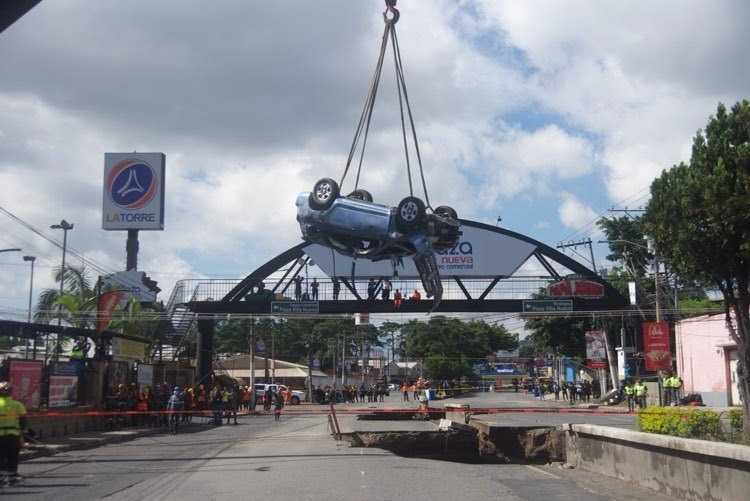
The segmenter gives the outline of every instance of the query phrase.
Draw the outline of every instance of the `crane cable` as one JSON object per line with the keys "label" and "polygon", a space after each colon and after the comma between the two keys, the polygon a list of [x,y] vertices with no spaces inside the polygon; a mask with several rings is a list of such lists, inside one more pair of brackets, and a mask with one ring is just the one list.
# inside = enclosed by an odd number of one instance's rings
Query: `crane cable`
{"label": "crane cable", "polygon": [[[414,197],[414,191],[411,172],[411,163],[408,148],[408,140],[406,127],[405,110],[408,118],[425,199],[425,206],[431,209],[430,205],[413,116],[408,97],[404,75],[399,45],[395,29],[395,25],[399,18],[399,12],[394,8],[395,0],[386,0],[387,10],[383,15],[385,26],[378,58],[365,105],[356,128],[354,137],[347,160],[339,185],[342,186],[354,158],[358,144],[362,141],[362,146],[359,156],[355,185],[355,191],[358,187],[363,163],[365,149],[375,102],[382,72],[382,68],[389,39],[391,40],[395,67],[396,86],[398,91],[402,136],[405,154],[407,176],[409,187],[409,195]],[[393,14],[392,19],[387,16],[388,12]]]}

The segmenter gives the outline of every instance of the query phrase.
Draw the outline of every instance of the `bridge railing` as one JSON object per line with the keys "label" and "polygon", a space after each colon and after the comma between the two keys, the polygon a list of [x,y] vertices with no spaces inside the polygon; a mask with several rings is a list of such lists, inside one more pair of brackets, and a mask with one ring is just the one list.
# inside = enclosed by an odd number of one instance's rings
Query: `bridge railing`
{"label": "bridge railing", "polygon": [[[461,279],[460,283],[452,277],[443,277],[444,299],[466,299],[466,293],[473,299],[478,299],[486,292],[485,299],[527,299],[555,280],[550,278],[538,277],[511,277],[500,280],[487,292],[494,278]],[[194,301],[219,301],[241,282],[237,280],[218,279],[185,279],[177,283],[170,302],[178,304]],[[272,291],[278,299],[295,299],[294,286],[287,283],[280,283],[281,277],[270,276],[264,281],[267,291]],[[406,300],[416,288],[425,299],[421,282],[417,279],[404,279],[398,278],[391,280],[392,288],[390,296],[398,289]],[[333,282],[328,276],[316,277],[318,284],[318,300],[333,300]],[[368,280],[360,279],[353,282],[347,277],[347,282],[354,287],[360,298],[367,298]],[[344,282],[340,282],[339,300],[356,300],[357,298]],[[302,283],[302,294],[312,299],[312,276]],[[377,288],[377,299],[382,298],[382,286]]]}

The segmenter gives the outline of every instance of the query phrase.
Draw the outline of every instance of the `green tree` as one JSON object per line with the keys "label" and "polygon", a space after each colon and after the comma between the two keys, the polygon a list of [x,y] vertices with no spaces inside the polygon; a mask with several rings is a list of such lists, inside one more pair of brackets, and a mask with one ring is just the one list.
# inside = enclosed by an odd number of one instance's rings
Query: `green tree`
{"label": "green tree", "polygon": [[750,213],[750,102],[744,100],[735,104],[729,113],[723,104],[719,104],[716,115],[711,117],[704,131],[698,131],[694,139],[690,164],[681,163],[662,173],[651,185],[651,198],[644,216],[646,232],[653,240],[661,258],[687,280],[717,287],[723,296],[728,329],[738,348],[737,380],[745,418],[743,432],[750,440],[750,350],[748,346],[750,331]]}
{"label": "green tree", "polygon": [[408,357],[424,359],[430,377],[437,379],[449,379],[472,375],[471,367],[474,362],[481,360],[499,350],[515,349],[518,345],[518,335],[511,333],[502,325],[490,325],[480,321],[463,322],[457,319],[450,319],[443,316],[434,316],[426,323],[413,320],[402,327],[406,338],[406,353]]}
{"label": "green tree", "polygon": [[618,218],[602,218],[596,223],[605,233],[610,252],[605,258],[612,262],[621,262],[629,274],[634,277],[646,276],[646,271],[653,261],[654,256],[648,249],[648,244],[642,226],[642,217],[623,216]]}

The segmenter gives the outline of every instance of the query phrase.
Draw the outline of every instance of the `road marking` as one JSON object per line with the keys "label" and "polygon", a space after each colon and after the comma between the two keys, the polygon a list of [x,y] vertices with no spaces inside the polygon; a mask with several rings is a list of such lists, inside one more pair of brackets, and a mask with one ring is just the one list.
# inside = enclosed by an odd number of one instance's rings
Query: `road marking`
{"label": "road marking", "polygon": [[562,480],[563,478],[552,473],[532,465],[526,465],[526,467],[535,471],[551,477],[555,478],[559,480]]}

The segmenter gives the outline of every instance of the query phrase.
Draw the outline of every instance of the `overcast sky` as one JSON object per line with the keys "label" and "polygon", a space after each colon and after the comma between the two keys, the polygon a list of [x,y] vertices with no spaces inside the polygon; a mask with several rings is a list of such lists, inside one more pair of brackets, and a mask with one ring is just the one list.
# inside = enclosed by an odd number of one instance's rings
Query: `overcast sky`
{"label": "overcast sky", "polygon": [[[101,230],[104,152],[163,152],[167,156],[165,231],[140,232],[139,268],[158,281],[166,302],[177,279],[200,277],[240,278],[301,240],[293,203],[298,192],[309,190],[318,178],[341,176],[374,69],[383,29],[383,0],[274,1],[114,0],[45,0],[0,35],[0,208],[0,248],[22,247],[23,253],[0,252],[0,318],[26,319],[30,270],[21,255],[37,255],[34,289],[54,288],[53,274],[62,252],[26,224],[59,242],[63,232],[48,227],[64,218],[76,226],[67,235],[72,255],[86,256],[91,275],[124,270],[126,232]],[[651,181],[664,169],[689,158],[693,137],[723,101],[729,106],[749,96],[750,3],[743,0],[601,1],[401,0],[397,33],[431,203],[454,207],[462,218],[502,225],[548,244],[599,238],[593,224],[611,208],[638,208],[646,204]],[[395,204],[408,193],[390,58],[376,105],[360,183],[381,203]],[[607,253],[603,245],[596,245],[597,257]]]}

